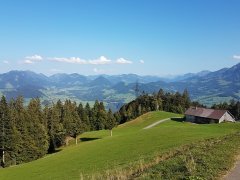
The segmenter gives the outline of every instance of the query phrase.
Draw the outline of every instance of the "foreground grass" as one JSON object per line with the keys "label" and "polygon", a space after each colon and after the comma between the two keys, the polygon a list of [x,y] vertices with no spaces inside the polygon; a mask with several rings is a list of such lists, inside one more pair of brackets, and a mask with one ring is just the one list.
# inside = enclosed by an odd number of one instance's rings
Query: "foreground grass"
{"label": "foreground grass", "polygon": [[103,174],[113,169],[125,169],[135,165],[142,164],[142,170],[144,170],[143,165],[149,163],[156,157],[160,157],[168,152],[172,152],[173,149],[187,145],[187,144],[203,140],[207,138],[217,138],[229,134],[236,133],[240,128],[240,124],[227,123],[225,124],[199,125],[174,121],[165,122],[147,130],[143,130],[143,128],[161,119],[172,117],[181,116],[176,114],[163,112],[152,112],[142,116],[133,121],[129,122],[114,129],[113,133],[113,137],[109,137],[109,131],[100,131],[84,133],[81,137],[84,141],[75,146],[68,147],[57,153],[49,155],[44,158],[25,164],[0,170],[0,179],[81,179],[81,177],[91,177],[95,174]]}
{"label": "foreground grass", "polygon": [[116,179],[118,180],[133,179],[144,180],[153,179],[162,180],[160,179],[169,180],[178,180],[182,179],[191,180],[214,180],[221,179],[234,164],[239,153],[240,147],[240,132],[237,133],[226,135],[222,137],[206,139],[201,141],[182,146],[171,150],[166,153],[160,154],[149,160],[140,159],[139,161],[131,164],[126,168],[118,168],[107,171],[101,174],[97,174],[87,177],[89,179],[93,178],[96,179],[108,179],[112,180]]}
{"label": "foreground grass", "polygon": [[219,138],[210,139],[200,142],[191,144],[181,148],[170,158],[165,160],[166,161],[161,161],[137,174],[131,177],[138,179],[196,179],[200,180],[209,179],[220,179],[225,172],[230,169],[234,163],[236,155],[239,154],[240,146],[240,132],[235,134],[229,135]]}

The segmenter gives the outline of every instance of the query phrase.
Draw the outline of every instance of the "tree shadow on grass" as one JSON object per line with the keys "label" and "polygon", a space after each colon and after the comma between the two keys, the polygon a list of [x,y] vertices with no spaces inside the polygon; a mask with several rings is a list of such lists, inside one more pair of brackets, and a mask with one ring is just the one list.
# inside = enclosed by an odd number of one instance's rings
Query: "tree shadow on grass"
{"label": "tree shadow on grass", "polygon": [[61,149],[57,149],[55,150],[49,150],[47,154],[54,154],[59,152],[63,150]]}
{"label": "tree shadow on grass", "polygon": [[102,138],[90,138],[84,137],[79,139],[83,142],[87,141],[91,141],[100,139]]}
{"label": "tree shadow on grass", "polygon": [[185,120],[185,118],[171,118],[171,120],[178,122],[184,122]]}

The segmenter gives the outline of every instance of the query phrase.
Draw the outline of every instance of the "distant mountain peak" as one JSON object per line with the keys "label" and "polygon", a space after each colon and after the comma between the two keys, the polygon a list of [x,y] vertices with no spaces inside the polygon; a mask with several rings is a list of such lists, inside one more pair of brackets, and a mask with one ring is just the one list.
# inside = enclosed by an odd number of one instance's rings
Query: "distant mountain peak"
{"label": "distant mountain peak", "polygon": [[89,85],[98,86],[108,86],[112,84],[108,79],[101,75],[95,79],[89,83],[91,84]]}
{"label": "distant mountain peak", "polygon": [[232,69],[237,69],[235,68],[240,69],[240,63],[237,64],[233,66],[232,65]]}

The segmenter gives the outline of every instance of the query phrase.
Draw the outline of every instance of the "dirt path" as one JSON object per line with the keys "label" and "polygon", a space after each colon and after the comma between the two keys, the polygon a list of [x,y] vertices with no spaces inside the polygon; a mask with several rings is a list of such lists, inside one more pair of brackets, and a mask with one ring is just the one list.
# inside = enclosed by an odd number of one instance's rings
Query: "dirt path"
{"label": "dirt path", "polygon": [[239,180],[240,178],[240,161],[238,157],[238,160],[235,165],[233,169],[225,176],[224,175],[223,180]]}
{"label": "dirt path", "polygon": [[[165,118],[167,119],[160,120],[142,129],[149,129],[157,125],[166,121],[170,120],[172,118]],[[173,118],[175,118],[174,116]]]}

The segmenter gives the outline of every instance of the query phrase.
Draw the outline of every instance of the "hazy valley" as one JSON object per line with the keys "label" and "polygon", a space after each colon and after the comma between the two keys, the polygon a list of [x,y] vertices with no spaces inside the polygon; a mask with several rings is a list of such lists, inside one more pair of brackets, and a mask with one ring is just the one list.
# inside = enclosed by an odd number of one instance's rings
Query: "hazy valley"
{"label": "hazy valley", "polygon": [[240,63],[230,68],[224,68],[215,72],[205,71],[196,74],[190,73],[172,78],[163,78],[155,76],[141,76],[134,74],[112,75],[107,75],[85,76],[76,73],[72,74],[56,74],[48,77],[42,74],[38,74],[30,71],[12,71],[0,75],[0,82],[1,94],[5,95],[8,99],[14,98],[21,95],[27,100],[34,97],[40,97],[44,105],[59,100],[71,99],[83,103],[88,102],[92,103],[97,99],[106,103],[107,107],[113,109],[114,111],[120,108],[125,103],[127,103],[134,99],[136,94],[136,84],[138,84],[139,93],[151,93],[156,92],[161,88],[166,91],[174,92],[178,91],[183,92],[186,88],[189,92],[192,100],[196,100],[206,105],[211,106],[212,104],[231,100],[231,99],[240,100]]}

